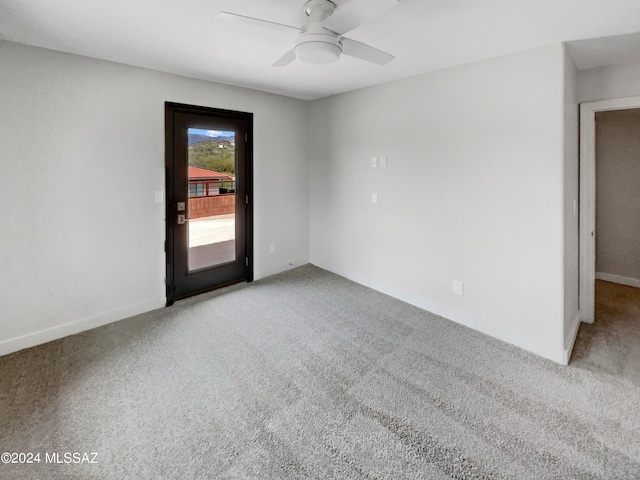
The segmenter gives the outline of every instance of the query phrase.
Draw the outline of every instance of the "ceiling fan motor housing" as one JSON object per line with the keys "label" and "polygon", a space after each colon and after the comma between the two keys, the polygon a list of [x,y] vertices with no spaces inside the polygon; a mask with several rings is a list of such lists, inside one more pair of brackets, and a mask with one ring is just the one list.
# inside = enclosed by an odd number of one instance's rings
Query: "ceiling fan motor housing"
{"label": "ceiling fan motor housing", "polygon": [[305,12],[310,18],[306,25],[305,31],[299,36],[294,49],[297,59],[305,63],[316,64],[329,64],[337,61],[342,53],[342,45],[337,35],[323,28],[323,24],[328,17],[332,14],[335,8],[335,4],[328,0],[309,0],[305,5]]}
{"label": "ceiling fan motor housing", "polygon": [[314,21],[324,21],[335,11],[336,5],[332,1],[328,0],[308,0],[304,6],[304,11],[306,15],[310,17]]}

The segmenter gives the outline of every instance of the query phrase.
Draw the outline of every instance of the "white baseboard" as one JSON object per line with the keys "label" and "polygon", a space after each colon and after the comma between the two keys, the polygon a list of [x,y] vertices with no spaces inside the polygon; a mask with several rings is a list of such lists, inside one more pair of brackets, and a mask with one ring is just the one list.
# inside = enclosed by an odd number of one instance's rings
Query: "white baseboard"
{"label": "white baseboard", "polygon": [[595,277],[596,279],[614,283],[640,288],[640,280],[632,278],[611,274],[606,273],[596,272]]}
{"label": "white baseboard", "polygon": [[465,312],[450,306],[407,292],[360,275],[345,271],[338,266],[316,263],[312,258],[311,263],[344,277],[355,282],[386,294],[422,309],[443,317],[447,319],[526,350],[537,355],[564,365],[568,364],[570,349],[551,348],[536,340],[514,331],[484,320],[476,318]]}
{"label": "white baseboard", "polygon": [[289,270],[295,268],[305,265],[309,263],[308,259],[295,259],[285,263],[281,263],[264,268],[254,268],[254,280],[257,280]]}
{"label": "white baseboard", "polygon": [[569,336],[563,353],[562,362],[558,362],[567,365],[568,365],[575,342],[579,329],[581,322],[581,316],[580,312],[577,312],[573,320]]}
{"label": "white baseboard", "polygon": [[23,349],[28,348],[82,332],[153,310],[164,307],[166,303],[165,297],[149,300],[109,311],[100,313],[87,317],[21,336],[6,340],[0,342],[0,356],[9,354]]}

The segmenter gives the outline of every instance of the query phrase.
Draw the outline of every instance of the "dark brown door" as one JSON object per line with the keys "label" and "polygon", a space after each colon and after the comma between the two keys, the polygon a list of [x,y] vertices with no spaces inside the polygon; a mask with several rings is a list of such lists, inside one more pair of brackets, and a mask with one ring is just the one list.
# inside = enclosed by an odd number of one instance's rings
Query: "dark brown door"
{"label": "dark brown door", "polygon": [[166,248],[167,270],[167,304],[171,305],[176,300],[234,283],[252,280],[252,181],[252,114],[170,103],[166,103],[166,145],[167,237]]}

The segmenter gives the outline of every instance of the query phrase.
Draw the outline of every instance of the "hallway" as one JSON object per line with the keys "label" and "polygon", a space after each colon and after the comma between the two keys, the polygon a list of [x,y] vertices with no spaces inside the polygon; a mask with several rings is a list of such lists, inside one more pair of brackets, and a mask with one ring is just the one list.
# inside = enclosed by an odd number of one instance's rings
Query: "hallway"
{"label": "hallway", "polygon": [[575,367],[582,368],[587,370],[621,376],[635,384],[640,386],[640,289],[604,281],[596,280],[595,324],[581,324],[570,364]]}

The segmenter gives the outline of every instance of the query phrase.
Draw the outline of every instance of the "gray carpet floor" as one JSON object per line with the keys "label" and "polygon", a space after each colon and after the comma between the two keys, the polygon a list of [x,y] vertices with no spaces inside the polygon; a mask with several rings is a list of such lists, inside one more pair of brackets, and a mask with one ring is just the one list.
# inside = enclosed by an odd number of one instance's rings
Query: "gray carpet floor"
{"label": "gray carpet floor", "polygon": [[[174,306],[0,358],[0,450],[7,452],[41,452],[41,464],[0,464],[0,478],[93,479],[622,479],[640,479],[640,385],[627,377],[574,365],[560,366],[317,268],[306,266],[250,284],[241,284],[182,301]],[[44,454],[97,452],[97,464],[45,464]]]}

